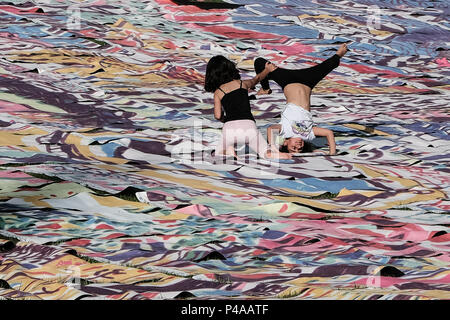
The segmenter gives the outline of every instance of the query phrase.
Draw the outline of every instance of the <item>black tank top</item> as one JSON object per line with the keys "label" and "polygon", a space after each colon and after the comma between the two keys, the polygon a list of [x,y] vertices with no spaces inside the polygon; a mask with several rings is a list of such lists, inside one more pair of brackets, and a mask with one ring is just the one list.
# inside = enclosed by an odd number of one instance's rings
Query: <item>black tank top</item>
{"label": "black tank top", "polygon": [[240,88],[234,90],[230,92],[226,93],[219,87],[219,89],[225,94],[221,100],[222,106],[225,112],[225,118],[224,122],[236,120],[255,120],[251,112],[250,100],[248,94],[248,90],[242,87],[242,81],[241,79]]}

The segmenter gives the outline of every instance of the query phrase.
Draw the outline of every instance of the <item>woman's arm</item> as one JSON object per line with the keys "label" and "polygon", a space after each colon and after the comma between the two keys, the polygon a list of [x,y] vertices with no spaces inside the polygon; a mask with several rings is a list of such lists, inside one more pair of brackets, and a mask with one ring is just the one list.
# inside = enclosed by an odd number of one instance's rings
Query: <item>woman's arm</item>
{"label": "woman's arm", "polygon": [[218,121],[224,122],[222,108],[221,101],[218,93],[216,91],[214,94],[214,115],[215,119],[220,120]]}
{"label": "woman's arm", "polygon": [[261,80],[265,79],[270,72],[274,71],[277,67],[273,64],[269,62],[267,62],[265,66],[265,69],[254,77],[254,78],[247,80],[243,80],[242,82],[244,86],[245,84],[245,88],[254,88],[256,84],[260,82]]}
{"label": "woman's arm", "polygon": [[[254,69],[256,73],[260,73],[264,68],[266,64],[269,61],[261,57],[259,57],[254,60]],[[260,81],[262,88],[258,91],[257,95],[262,94],[269,94],[273,91],[270,88],[268,77],[266,77]]]}
{"label": "woman's arm", "polygon": [[317,127],[313,127],[313,132],[315,136],[325,136],[327,139],[329,147],[329,154],[331,155],[335,155],[336,153],[336,145],[333,131],[328,129]]}

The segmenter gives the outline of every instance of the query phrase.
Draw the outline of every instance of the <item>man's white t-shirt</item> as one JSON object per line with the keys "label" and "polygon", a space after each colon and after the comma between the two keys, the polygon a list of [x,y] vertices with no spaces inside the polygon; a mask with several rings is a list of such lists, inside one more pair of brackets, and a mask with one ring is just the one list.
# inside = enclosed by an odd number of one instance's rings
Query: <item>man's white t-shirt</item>
{"label": "man's white t-shirt", "polygon": [[305,141],[309,141],[314,140],[315,136],[313,132],[314,122],[311,113],[303,108],[292,103],[288,103],[285,107],[281,114],[281,118],[280,122],[281,128],[280,134],[278,140],[278,145],[282,144],[286,138],[298,137],[303,139]]}

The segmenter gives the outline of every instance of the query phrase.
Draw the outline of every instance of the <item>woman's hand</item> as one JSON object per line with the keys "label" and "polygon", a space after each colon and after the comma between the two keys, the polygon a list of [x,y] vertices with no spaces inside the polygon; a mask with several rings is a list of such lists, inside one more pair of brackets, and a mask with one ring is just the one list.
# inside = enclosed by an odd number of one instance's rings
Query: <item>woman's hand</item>
{"label": "woman's hand", "polygon": [[276,66],[270,62],[266,62],[265,66],[265,70],[266,68],[269,72],[273,72],[276,68],[277,70],[277,66]]}
{"label": "woman's hand", "polygon": [[[244,88],[251,89],[253,89],[257,83],[258,83],[266,78],[270,72],[274,71],[277,67],[268,61],[265,65],[265,69],[259,73],[253,78],[249,80],[243,80],[243,84],[245,84]],[[273,91],[269,90],[263,90],[265,91],[260,90],[258,91],[257,95],[264,94],[269,94]]]}

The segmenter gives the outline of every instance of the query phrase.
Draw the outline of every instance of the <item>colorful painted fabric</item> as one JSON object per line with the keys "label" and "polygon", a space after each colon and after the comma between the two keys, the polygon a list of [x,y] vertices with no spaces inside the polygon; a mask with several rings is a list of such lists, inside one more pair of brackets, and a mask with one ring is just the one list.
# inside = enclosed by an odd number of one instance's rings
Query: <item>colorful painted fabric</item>
{"label": "colorful painted fabric", "polygon": [[[190,1],[190,6],[178,1],[64,1],[0,2],[0,271],[0,299],[175,299],[188,296],[194,299],[450,299],[450,224],[449,125],[450,121],[448,31],[449,8],[445,1],[248,1]],[[313,91],[311,112],[316,125],[335,131],[338,155],[328,157],[324,140],[313,139],[314,151],[289,160],[269,161],[240,148],[237,159],[211,155],[223,125],[214,119],[212,95],[203,90],[207,60],[220,53],[235,61],[243,79],[254,77],[253,60],[260,56],[288,69],[312,66],[332,55],[341,43],[351,40],[350,49],[341,62]],[[252,112],[261,133],[278,121],[285,101],[283,93],[274,87],[272,94],[252,100]]]}

